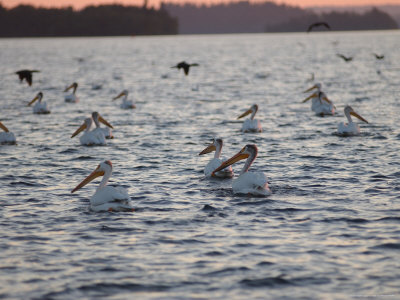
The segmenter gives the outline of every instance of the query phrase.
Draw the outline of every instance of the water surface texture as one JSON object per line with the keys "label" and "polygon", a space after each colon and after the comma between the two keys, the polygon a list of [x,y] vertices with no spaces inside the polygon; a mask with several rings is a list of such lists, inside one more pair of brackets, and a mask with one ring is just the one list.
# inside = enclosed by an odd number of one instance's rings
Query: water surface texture
{"label": "water surface texture", "polygon": [[[344,299],[365,297],[400,298],[400,150],[400,88],[400,34],[396,31],[389,32],[230,35],[151,37],[36,39],[0,39],[0,119],[16,136],[18,145],[0,147],[0,196],[2,207],[0,211],[0,299],[15,299]],[[230,157],[247,144],[256,144],[260,152],[251,169],[267,173],[273,195],[263,198],[232,194],[231,180],[207,180],[202,171],[212,155],[197,156],[214,137],[224,138],[223,156]],[[126,188],[136,209],[134,213],[94,213],[89,210],[89,200],[100,180],[94,181],[74,194],[70,191],[104,159],[112,160],[114,171],[109,184]],[[97,111],[114,126],[114,138],[104,147],[84,147],[71,135],[92,111]],[[312,73],[339,110],[336,116],[320,118],[311,113],[310,103],[300,103],[307,95],[301,92],[314,84],[307,81]],[[344,120],[343,109],[347,103],[370,122],[360,124],[362,135],[355,137],[335,136],[338,123]],[[264,128],[260,134],[243,134],[238,116],[255,103],[259,105],[258,118]],[[33,115],[27,104],[41,90],[52,112],[48,115]],[[134,110],[121,110],[118,103],[110,100],[125,88],[138,107]],[[20,83],[13,72],[26,68],[42,70],[34,75],[32,88]],[[63,89],[76,80],[78,84],[79,104],[64,103]],[[188,76],[170,67],[183,60],[199,63]],[[355,57],[347,64],[336,53]],[[377,61],[372,52],[385,55],[385,60]],[[241,171],[242,162],[234,165],[236,175]]]}

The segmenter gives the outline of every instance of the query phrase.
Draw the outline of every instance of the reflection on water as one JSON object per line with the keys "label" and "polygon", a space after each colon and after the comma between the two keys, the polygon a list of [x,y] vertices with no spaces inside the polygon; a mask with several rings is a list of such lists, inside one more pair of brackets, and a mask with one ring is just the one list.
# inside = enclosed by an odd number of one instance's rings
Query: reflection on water
{"label": "reflection on water", "polygon": [[[398,295],[399,205],[399,150],[398,60],[399,36],[397,32],[189,36],[116,38],[26,39],[0,39],[1,65],[0,97],[1,121],[17,136],[18,146],[0,146],[1,183],[0,196],[3,206],[1,211],[0,294],[2,298],[92,298],[113,296],[122,299],[136,295],[142,299],[192,297],[219,299],[265,298],[284,299],[288,294],[306,298],[347,298],[351,295]],[[259,154],[251,169],[267,173],[273,194],[265,198],[232,195],[231,180],[206,180],[202,170],[211,157],[197,155],[214,137],[224,138],[223,156],[230,157],[248,143],[258,144]],[[69,192],[100,162],[107,159],[113,161],[114,171],[109,184],[127,188],[137,213],[95,213],[88,211],[88,200],[95,190],[98,180],[73,194]],[[97,111],[114,126],[114,138],[102,147],[83,147],[71,135],[93,111]],[[337,107],[338,115],[321,118],[313,115],[308,104],[301,104],[311,72]],[[337,124],[345,119],[343,109],[348,103],[371,123],[360,125],[362,134],[357,137],[346,138],[335,135]],[[264,132],[243,134],[237,116],[256,102],[259,106],[258,116]],[[52,114],[35,116],[27,104],[39,91],[43,92]],[[123,110],[111,99],[126,88],[137,106],[136,110]],[[26,68],[39,69],[32,87],[19,83],[14,71]],[[64,103],[63,89],[76,80],[79,84],[79,104]],[[170,67],[183,60],[200,63],[187,77]],[[354,56],[352,63],[345,63],[335,53]],[[371,52],[385,53],[385,60],[377,61]],[[243,164],[238,163],[233,167],[238,174]]]}

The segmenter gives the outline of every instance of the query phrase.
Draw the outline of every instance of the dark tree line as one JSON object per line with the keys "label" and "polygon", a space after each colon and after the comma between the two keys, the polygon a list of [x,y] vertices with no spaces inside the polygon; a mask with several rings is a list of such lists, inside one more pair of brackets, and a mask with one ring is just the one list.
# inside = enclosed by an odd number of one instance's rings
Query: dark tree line
{"label": "dark tree line", "polygon": [[179,24],[179,32],[187,34],[194,33],[232,33],[263,32],[306,31],[309,25],[318,21],[325,21],[329,23],[333,30],[362,30],[393,29],[397,28],[396,22],[387,14],[377,9],[374,9],[362,15],[354,13],[336,12],[320,15],[298,7],[274,3],[270,1],[260,2],[241,1],[221,4],[205,5],[162,3],[161,7],[170,13],[173,17],[177,17]]}
{"label": "dark tree line", "polygon": [[[375,30],[398,29],[398,25],[394,19],[386,13],[381,11],[376,8],[374,8],[364,14],[360,14],[348,12],[333,12],[320,15],[309,13],[300,18],[295,18],[277,25],[265,27],[267,32],[298,32],[307,30],[308,26],[313,23],[322,21],[328,23],[332,30],[338,31],[353,30]],[[321,27],[319,28],[315,28],[315,31],[322,30],[326,30],[326,28]]]}
{"label": "dark tree line", "polygon": [[176,18],[172,18],[165,10],[148,9],[144,7],[113,5],[91,6],[85,8],[79,11],[74,11],[71,7],[58,9],[38,8],[31,6],[21,5],[11,9],[7,9],[0,5],[0,37],[41,37],[64,36],[105,36],[132,35],[177,34],[178,30],[178,22]]}
{"label": "dark tree line", "polygon": [[282,4],[279,5],[270,1],[256,3],[245,1],[208,5],[199,5],[187,3],[186,4],[162,3],[161,7],[170,13],[173,17],[177,17],[179,22],[179,33],[189,34],[194,33],[245,33],[264,32],[266,25],[278,24],[287,19],[304,16],[305,11],[299,7],[289,6]]}

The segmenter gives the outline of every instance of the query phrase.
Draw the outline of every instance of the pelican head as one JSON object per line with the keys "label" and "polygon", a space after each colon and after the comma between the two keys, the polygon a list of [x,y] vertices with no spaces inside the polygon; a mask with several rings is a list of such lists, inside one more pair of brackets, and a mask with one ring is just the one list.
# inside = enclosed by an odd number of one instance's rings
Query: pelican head
{"label": "pelican head", "polygon": [[217,148],[221,149],[223,145],[223,140],[219,138],[215,139],[213,139],[212,143],[207,146],[204,150],[199,153],[199,155],[203,155],[209,153],[213,151],[217,151]]}
{"label": "pelican head", "polygon": [[128,90],[124,89],[126,90],[124,90],[117,96],[112,99],[113,101],[118,99],[124,96],[127,97],[129,93]]}
{"label": "pelican head", "polygon": [[29,106],[33,104],[36,100],[39,100],[40,103],[43,97],[43,93],[41,92],[40,92],[34,97],[36,98],[34,98],[29,102],[27,106]]}
{"label": "pelican head", "polygon": [[107,174],[111,174],[112,170],[112,165],[111,161],[107,160],[109,161],[105,161],[99,164],[96,169],[79,184],[70,192],[73,193],[81,188],[96,178],[100,176],[102,176],[107,173]]}
{"label": "pelican head", "polygon": [[350,106],[348,105],[344,108],[344,112],[350,124],[350,122],[352,122],[350,115],[354,116],[360,120],[366,123],[368,123],[368,121],[362,117],[362,116],[355,112],[353,108]]}
{"label": "pelican head", "polygon": [[8,128],[3,124],[0,122],[0,127],[3,131],[8,132],[9,132]]}
{"label": "pelican head", "polygon": [[73,88],[73,92],[75,95],[76,90],[78,86],[79,85],[75,82],[72,84],[63,91],[66,92],[72,88]]}
{"label": "pelican head", "polygon": [[315,85],[304,91],[304,93],[305,93],[309,92],[315,89],[317,89],[317,91],[320,91],[321,89],[321,84],[319,83],[315,83],[317,84],[313,84]]}
{"label": "pelican head", "polygon": [[91,129],[90,128],[92,124],[93,121],[92,118],[86,118],[83,124],[72,134],[71,138],[75,137],[77,135],[81,132],[86,129],[87,131]]}
{"label": "pelican head", "polygon": [[324,101],[328,103],[328,104],[332,104],[332,103],[327,97],[325,93],[321,91],[319,91],[317,96],[321,102]]}
{"label": "pelican head", "polygon": [[242,118],[246,116],[251,113],[252,114],[250,118],[253,119],[255,115],[258,110],[258,106],[259,105],[255,104],[251,106],[251,108],[246,111],[238,117],[238,119]]}
{"label": "pelican head", "polygon": [[318,98],[321,102],[324,101],[328,103],[328,104],[332,104],[332,103],[327,97],[325,93],[321,91],[316,91],[318,92],[315,92],[302,101],[302,103],[304,103],[313,98]]}
{"label": "pelican head", "polygon": [[108,127],[113,129],[113,126],[109,123],[97,112],[92,112],[92,118],[93,120],[96,124],[97,127],[99,121]]}
{"label": "pelican head", "polygon": [[241,160],[250,158],[249,162],[242,172],[242,173],[246,171],[257,156],[258,152],[258,149],[256,145],[252,144],[249,144],[244,147],[235,155],[221,164],[218,168],[213,171],[212,175],[214,176],[216,172],[217,172]]}

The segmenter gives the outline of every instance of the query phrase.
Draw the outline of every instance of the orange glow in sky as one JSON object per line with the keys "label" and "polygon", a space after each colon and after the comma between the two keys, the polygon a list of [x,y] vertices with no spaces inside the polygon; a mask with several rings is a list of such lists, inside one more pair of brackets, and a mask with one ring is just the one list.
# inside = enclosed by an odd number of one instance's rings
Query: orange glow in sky
{"label": "orange glow in sky", "polygon": [[[20,4],[28,4],[36,6],[53,7],[61,7],[72,6],[78,9],[88,5],[109,4],[115,4],[115,3],[127,5],[140,5],[145,1],[141,0],[56,0],[58,1],[50,0],[0,0],[3,6],[9,7],[13,7]],[[362,5],[400,4],[400,0],[278,0],[273,2],[280,4],[294,5],[303,7],[312,6],[344,6],[349,5],[353,6]],[[164,2],[183,3],[189,2],[192,3],[222,3],[231,2],[228,0],[164,0]],[[148,2],[150,6],[158,6],[162,0],[149,0]],[[250,0],[250,2],[264,2],[264,0]],[[233,0],[236,1],[240,0]]]}

